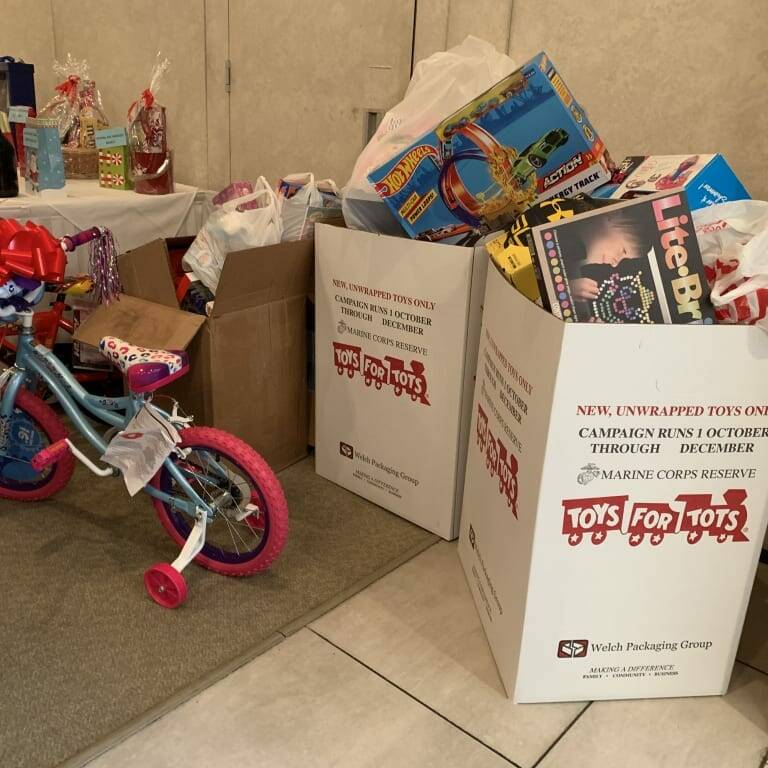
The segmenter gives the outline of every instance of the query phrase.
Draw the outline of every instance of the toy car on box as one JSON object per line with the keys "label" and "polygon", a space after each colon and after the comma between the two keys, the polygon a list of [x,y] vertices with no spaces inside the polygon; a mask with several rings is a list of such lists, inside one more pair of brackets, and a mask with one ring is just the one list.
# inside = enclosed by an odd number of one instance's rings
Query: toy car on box
{"label": "toy car on box", "polygon": [[546,54],[541,53],[451,116],[404,151],[369,174],[369,180],[412,238],[467,244],[484,233],[501,227],[536,201],[554,196],[565,197],[594,189],[610,179],[613,168],[603,144]]}
{"label": "toy car on box", "polygon": [[642,195],[677,189],[685,189],[691,210],[696,210],[711,205],[728,201],[750,199],[750,196],[721,154],[696,154],[691,155],[657,156],[628,156],[619,164],[610,181],[592,193],[596,197],[607,199],[629,199]]}

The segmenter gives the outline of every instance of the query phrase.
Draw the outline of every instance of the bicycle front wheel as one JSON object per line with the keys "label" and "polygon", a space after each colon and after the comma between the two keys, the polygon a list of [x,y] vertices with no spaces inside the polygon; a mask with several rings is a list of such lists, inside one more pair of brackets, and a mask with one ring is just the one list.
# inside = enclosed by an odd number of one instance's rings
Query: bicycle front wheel
{"label": "bicycle front wheel", "polygon": [[[280,555],[288,536],[288,508],[281,486],[275,474],[261,456],[243,441],[221,430],[205,427],[191,427],[181,431],[182,442],[179,447],[190,450],[184,458],[172,454],[171,459],[200,497],[215,509],[214,519],[207,524],[205,545],[194,561],[207,568],[226,575],[243,576],[267,569]],[[154,498],[153,502],[162,525],[176,543],[182,547],[194,524],[188,515],[162,500]],[[164,465],[151,481],[152,486],[184,501],[188,497]]]}
{"label": "bicycle front wheel", "polygon": [[34,501],[48,498],[66,486],[74,471],[74,456],[68,452],[55,464],[39,472],[32,467],[32,459],[38,452],[54,443],[67,437],[67,429],[55,412],[37,396],[21,388],[17,393],[13,411],[7,425],[5,447],[0,449],[0,498],[24,501]]}

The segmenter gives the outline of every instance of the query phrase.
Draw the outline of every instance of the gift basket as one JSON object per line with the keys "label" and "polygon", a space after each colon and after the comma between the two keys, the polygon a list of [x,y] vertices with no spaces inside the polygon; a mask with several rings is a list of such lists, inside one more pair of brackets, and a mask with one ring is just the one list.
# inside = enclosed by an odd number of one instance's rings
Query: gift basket
{"label": "gift basket", "polygon": [[109,124],[104,112],[100,94],[94,80],[90,79],[87,61],[73,59],[69,53],[64,62],[56,62],[53,67],[57,75],[63,78],[55,88],[56,93],[40,112],[40,117],[56,120],[61,141],[66,178],[89,179],[98,179],[98,154],[95,141],[95,133]]}
{"label": "gift basket", "polygon": [[135,192],[143,194],[166,194],[174,192],[172,152],[168,146],[166,109],[156,101],[156,94],[170,62],[158,53],[157,59],[151,75],[150,84],[130,107],[128,113],[128,137]]}

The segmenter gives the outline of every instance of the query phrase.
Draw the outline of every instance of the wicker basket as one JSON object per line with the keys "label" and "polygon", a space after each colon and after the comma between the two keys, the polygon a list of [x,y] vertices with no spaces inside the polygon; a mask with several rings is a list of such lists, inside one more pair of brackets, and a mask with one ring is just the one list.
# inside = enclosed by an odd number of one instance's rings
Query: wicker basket
{"label": "wicker basket", "polygon": [[98,150],[95,148],[90,148],[62,147],[62,151],[65,171],[65,177],[69,179],[98,179],[99,174],[98,163]]}

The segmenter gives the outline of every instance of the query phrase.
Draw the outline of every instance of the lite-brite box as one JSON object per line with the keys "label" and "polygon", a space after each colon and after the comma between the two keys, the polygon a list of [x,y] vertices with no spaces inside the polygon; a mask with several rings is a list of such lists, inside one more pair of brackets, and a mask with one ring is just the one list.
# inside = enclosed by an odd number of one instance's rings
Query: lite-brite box
{"label": "lite-brite box", "polygon": [[411,237],[422,240],[466,243],[480,234],[500,228],[538,199],[589,191],[610,179],[610,164],[602,141],[545,53],[541,53],[443,122],[390,161],[369,174],[369,179]]}
{"label": "lite-brite box", "polygon": [[632,200],[618,202],[569,218],[540,225],[532,231],[545,305],[557,316],[569,322],[713,324],[715,319],[714,308],[708,298],[709,289],[685,191],[674,190]]}
{"label": "lite-brite box", "polygon": [[[478,358],[459,544],[461,561],[505,688],[517,702],[572,701],[722,694],[727,689],[766,526],[768,494],[768,398],[765,385],[768,334],[753,326],[625,325],[562,322],[518,293],[495,268],[488,271]],[[713,375],[712,360],[722,369],[739,375]]]}
{"label": "lite-brite box", "polygon": [[133,189],[133,181],[130,168],[130,156],[127,137],[125,128],[119,127],[100,130],[95,133],[96,146],[98,150],[98,167],[99,185],[102,187],[125,190]]}
{"label": "lite-brite box", "polygon": [[597,198],[627,199],[641,195],[682,188],[686,191],[691,211],[711,205],[734,200],[752,199],[721,154],[701,154],[696,155],[650,156],[628,156],[619,164],[610,182],[591,193]]}

